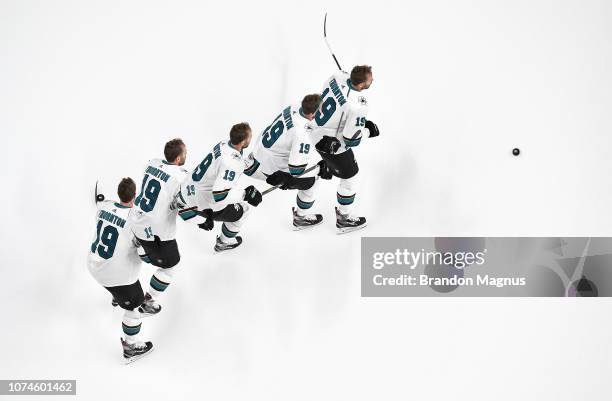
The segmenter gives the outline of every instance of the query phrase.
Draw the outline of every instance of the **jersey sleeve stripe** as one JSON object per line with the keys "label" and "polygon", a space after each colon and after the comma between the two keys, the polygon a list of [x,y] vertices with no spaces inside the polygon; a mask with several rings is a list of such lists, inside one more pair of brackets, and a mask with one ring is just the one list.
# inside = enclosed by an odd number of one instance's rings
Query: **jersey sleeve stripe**
{"label": "jersey sleeve stripe", "polygon": [[246,169],[244,170],[244,174],[246,174],[248,176],[252,176],[257,170],[260,165],[260,164],[255,158],[253,164]]}
{"label": "jersey sleeve stripe", "polygon": [[355,147],[359,145],[361,141],[361,137],[354,139],[343,137],[344,142],[346,147]]}
{"label": "jersey sleeve stripe", "polygon": [[219,191],[213,191],[213,196],[215,201],[218,202],[222,201],[223,200],[227,197],[230,190],[231,189],[225,189],[227,190]]}
{"label": "jersey sleeve stripe", "polygon": [[193,218],[197,216],[196,207],[194,207],[192,208],[186,209],[179,211],[179,216],[185,221],[186,221]]}
{"label": "jersey sleeve stripe", "polygon": [[305,169],[306,168],[291,168],[290,166],[289,170],[290,174],[295,175],[300,175],[304,173]]}
{"label": "jersey sleeve stripe", "polygon": [[294,165],[288,164],[289,172],[293,175],[298,175],[303,174],[307,165],[308,164],[298,165]]}

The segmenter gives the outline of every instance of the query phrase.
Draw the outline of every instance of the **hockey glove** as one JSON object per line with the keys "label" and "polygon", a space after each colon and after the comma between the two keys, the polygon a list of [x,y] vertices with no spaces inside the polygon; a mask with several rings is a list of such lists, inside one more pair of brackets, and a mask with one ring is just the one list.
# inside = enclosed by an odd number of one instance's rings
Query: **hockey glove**
{"label": "hockey glove", "polygon": [[196,213],[205,219],[203,223],[198,224],[198,228],[208,231],[212,230],[214,227],[213,213],[212,209],[205,209],[201,211],[199,211]]}
{"label": "hockey glove", "polygon": [[257,206],[261,203],[262,199],[262,196],[260,192],[252,185],[246,187],[245,190],[244,200],[246,201],[253,206]]}
{"label": "hockey glove", "polygon": [[374,122],[370,120],[366,120],[365,127],[366,128],[368,129],[370,134],[369,136],[370,138],[379,136],[380,134],[379,130],[377,126]]}
{"label": "hockey glove", "polygon": [[324,136],[315,146],[316,150],[320,152],[330,154],[335,154],[341,145],[340,141],[337,138],[328,136]]}
{"label": "hockey glove", "polygon": [[323,179],[328,180],[332,178],[333,176],[332,170],[328,167],[327,163],[323,160],[322,160],[318,162],[319,167],[319,171],[318,175]]}
{"label": "hockey glove", "polygon": [[287,184],[291,181],[292,177],[289,173],[278,170],[266,178],[266,182],[273,186],[278,186],[282,189],[288,189]]}

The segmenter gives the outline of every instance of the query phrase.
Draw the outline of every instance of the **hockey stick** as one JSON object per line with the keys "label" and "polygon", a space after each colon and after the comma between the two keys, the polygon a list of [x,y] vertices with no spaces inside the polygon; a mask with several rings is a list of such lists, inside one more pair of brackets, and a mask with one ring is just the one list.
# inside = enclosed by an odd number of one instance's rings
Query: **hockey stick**
{"label": "hockey stick", "polygon": [[95,190],[95,201],[96,205],[97,203],[105,200],[105,198],[103,194],[98,194],[98,180],[96,181]]}
{"label": "hockey stick", "polygon": [[[324,20],[324,39],[327,46],[339,70],[342,71],[342,68],[329,43],[327,36],[326,29],[327,13],[325,13]],[[267,194],[275,190],[281,186],[279,185],[277,186],[273,186],[262,192],[262,196]],[[305,170],[302,174],[296,177],[300,177],[309,172],[315,169],[318,165],[315,165]],[[341,117],[340,121],[342,121],[343,113]]]}
{"label": "hockey stick", "polygon": [[331,47],[327,38],[326,29],[327,12],[326,14],[325,12],[324,23],[324,39],[329,50],[339,70],[342,71],[342,69]]}
{"label": "hockey stick", "polygon": [[[262,195],[263,196],[275,190],[281,186],[282,185],[276,185],[278,186],[273,186],[269,188],[261,193]],[[316,164],[311,167],[307,169],[301,174],[296,177],[300,177],[311,171],[313,171],[317,166],[318,168],[318,164]]]}
{"label": "hockey stick", "polygon": [[[327,38],[326,29],[327,12],[325,13],[324,22],[324,39],[327,46],[337,66],[340,71],[343,71],[331,47]],[[344,116],[344,111],[343,111],[340,118],[337,129],[336,130],[336,135],[339,131],[340,127],[342,124],[342,120]]]}

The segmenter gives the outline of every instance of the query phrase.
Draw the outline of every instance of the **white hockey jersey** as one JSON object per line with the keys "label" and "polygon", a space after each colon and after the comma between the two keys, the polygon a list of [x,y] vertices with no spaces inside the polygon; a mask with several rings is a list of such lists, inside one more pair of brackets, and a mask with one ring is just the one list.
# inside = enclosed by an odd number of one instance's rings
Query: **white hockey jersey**
{"label": "white hockey jersey", "polygon": [[133,284],[138,278],[141,262],[133,240],[134,236],[131,230],[128,216],[132,208],[108,200],[99,203],[96,215],[96,231],[92,241],[88,258],[88,266],[92,275],[101,285],[108,287]]}
{"label": "white hockey jersey", "polygon": [[160,159],[151,159],[146,167],[140,191],[135,201],[134,209],[130,216],[134,232],[137,238],[152,242],[156,235],[163,241],[175,240],[177,211],[174,205],[174,201],[187,174],[187,170],[180,166],[174,165]]}
{"label": "white hockey jersey", "polygon": [[[245,174],[250,175],[259,168],[264,174],[269,175],[279,170],[295,175],[299,175],[303,173],[308,163],[312,146],[310,138],[314,123],[305,118],[299,105],[293,105],[285,108],[263,132],[256,141],[252,155],[255,160],[245,169]],[[252,163],[259,163],[255,167]]]}
{"label": "white hockey jersey", "polygon": [[[243,172],[244,164],[242,153],[234,148],[226,140],[214,145],[212,152],[208,154],[187,178],[181,188],[179,199],[181,209],[197,207],[198,211],[209,208],[217,211],[222,209],[228,204],[239,200],[228,197],[230,191],[235,185]],[[194,217],[189,213],[181,213],[181,217],[186,220]]]}
{"label": "white hockey jersey", "polygon": [[350,75],[345,72],[338,72],[329,78],[325,83],[321,94],[322,100],[320,108],[317,112],[315,117],[316,127],[312,136],[312,141],[314,145],[324,136],[336,137],[341,142],[341,149],[337,152],[342,152],[349,148],[360,145],[362,137],[369,137],[369,131],[365,126],[368,108],[367,100],[363,92],[355,90],[350,83]]}

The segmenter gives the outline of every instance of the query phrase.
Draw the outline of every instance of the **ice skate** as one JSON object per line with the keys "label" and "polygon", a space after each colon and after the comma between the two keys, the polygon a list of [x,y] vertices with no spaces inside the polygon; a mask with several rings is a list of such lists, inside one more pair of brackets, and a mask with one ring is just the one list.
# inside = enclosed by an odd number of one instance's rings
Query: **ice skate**
{"label": "ice skate", "polygon": [[366,225],[366,218],[353,216],[349,214],[342,214],[336,206],[336,226],[338,230],[338,234],[346,233],[358,230],[364,228]]}
{"label": "ice skate", "polygon": [[138,311],[140,312],[142,317],[152,316],[160,312],[162,308],[160,304],[155,301],[149,293],[146,293],[144,302],[138,307]]}
{"label": "ice skate", "polygon": [[146,342],[138,341],[131,343],[127,342],[125,339],[121,338],[121,341],[123,349],[123,354],[125,365],[135,361],[152,352],[153,348],[153,343],[148,341]]}
{"label": "ice skate", "polygon": [[293,230],[296,231],[302,230],[311,227],[321,224],[323,220],[322,214],[309,214],[301,215],[297,213],[297,209],[293,206]]}
{"label": "ice skate", "polygon": [[221,240],[220,236],[216,236],[216,243],[214,248],[215,252],[219,253],[224,251],[233,249],[239,246],[242,242],[242,238],[239,236],[234,237],[235,241],[229,242],[225,242]]}

